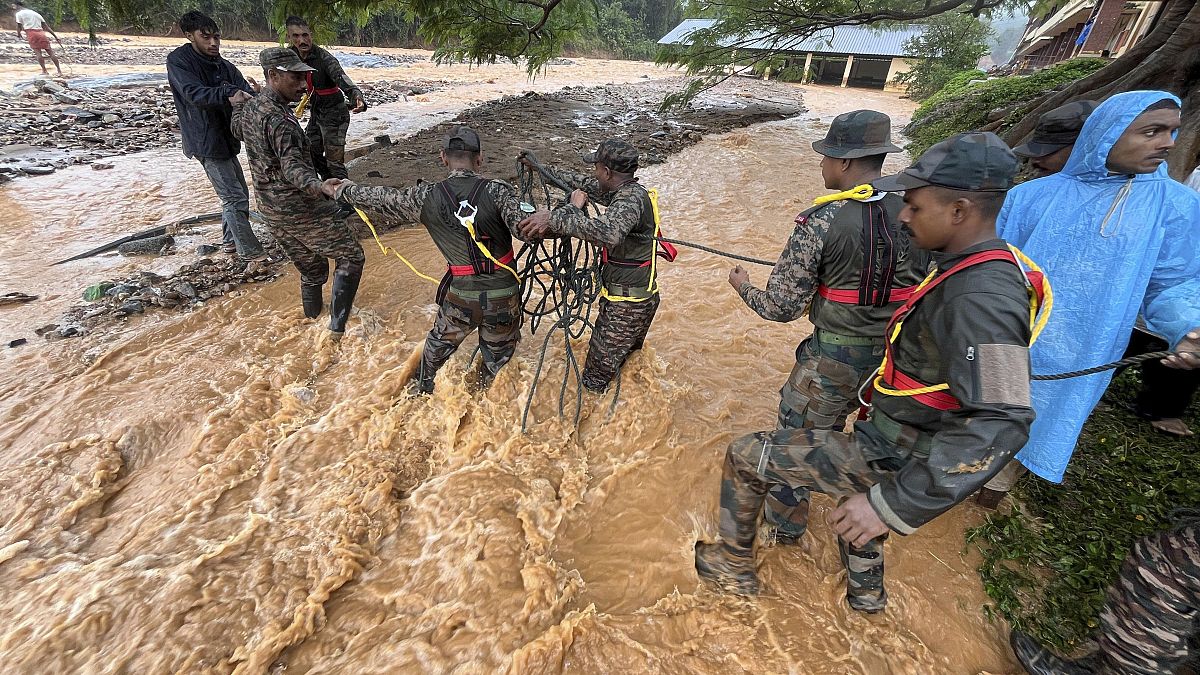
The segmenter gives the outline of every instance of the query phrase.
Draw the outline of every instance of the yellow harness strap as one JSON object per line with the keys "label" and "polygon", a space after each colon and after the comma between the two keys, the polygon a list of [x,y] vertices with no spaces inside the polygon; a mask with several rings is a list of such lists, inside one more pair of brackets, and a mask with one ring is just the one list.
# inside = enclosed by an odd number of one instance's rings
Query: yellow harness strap
{"label": "yellow harness strap", "polygon": [[[473,224],[474,213],[466,217],[460,217],[456,211],[455,216],[467,230],[473,243],[481,253],[498,267],[505,269],[512,274],[519,284],[521,281],[521,277],[514,269],[496,259],[483,243],[478,240]],[[460,202],[460,211],[462,206],[466,202]]]}
{"label": "yellow harness strap", "polygon": [[364,211],[358,207],[354,207],[356,212],[368,227],[381,251],[385,255],[392,253],[413,272],[418,276],[435,284],[440,284],[440,280],[434,278],[424,274],[418,270],[404,257],[396,250],[384,244],[380,239],[375,228]]}
{"label": "yellow harness strap", "polygon": [[306,91],[296,108],[293,115],[297,118],[300,118],[309,104],[312,93],[311,91]]}
{"label": "yellow harness strap", "polygon": [[651,202],[654,222],[654,229],[653,236],[650,242],[651,249],[650,260],[650,276],[648,285],[646,290],[648,295],[644,297],[620,296],[609,295],[607,287],[601,284],[600,297],[612,302],[643,302],[649,300],[658,290],[658,285],[656,273],[656,267],[658,240],[660,233],[660,213],[658,203],[658,190],[650,187],[647,192]]}
{"label": "yellow harness strap", "polygon": [[862,184],[849,190],[818,197],[813,200],[815,207],[836,201],[847,200],[864,201],[871,198],[875,193],[874,188],[869,184]]}
{"label": "yellow harness strap", "polygon": [[[1039,267],[1021,251],[1010,243],[1009,248],[1015,258],[1032,271],[1041,274],[1042,300],[1039,304],[1038,294],[1033,290],[1027,277],[1022,269],[1022,277],[1025,279],[1030,300],[1030,321],[1031,331],[1030,348],[1034,344],[1047,323],[1053,307],[1053,293],[1048,279]],[[887,350],[873,381],[874,388],[882,393],[897,397],[905,397],[916,396],[949,389],[948,383],[942,383],[919,388],[902,390],[888,388],[883,382],[883,376],[888,363]],[[889,342],[894,344],[900,332],[904,320],[899,320],[895,325],[891,335],[887,336]],[[921,289],[931,282],[939,271],[935,268],[921,283],[913,293],[919,293]]]}

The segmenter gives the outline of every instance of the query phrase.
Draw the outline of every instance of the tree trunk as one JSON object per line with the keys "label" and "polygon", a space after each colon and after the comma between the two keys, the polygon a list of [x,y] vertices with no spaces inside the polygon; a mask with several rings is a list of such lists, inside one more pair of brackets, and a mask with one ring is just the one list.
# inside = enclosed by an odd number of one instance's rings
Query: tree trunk
{"label": "tree trunk", "polygon": [[1184,100],[1183,113],[1184,124],[1169,163],[1173,177],[1182,178],[1195,167],[1200,157],[1200,49],[1200,4],[1195,0],[1175,0],[1168,5],[1154,29],[1128,52],[1105,67],[1057,92],[1047,94],[1036,100],[1031,111],[1017,124],[1003,134],[1006,141],[1014,146],[1024,141],[1033,130],[1040,115],[1068,102],[1084,99],[1101,100],[1117,92],[1141,89],[1161,89],[1176,94]]}

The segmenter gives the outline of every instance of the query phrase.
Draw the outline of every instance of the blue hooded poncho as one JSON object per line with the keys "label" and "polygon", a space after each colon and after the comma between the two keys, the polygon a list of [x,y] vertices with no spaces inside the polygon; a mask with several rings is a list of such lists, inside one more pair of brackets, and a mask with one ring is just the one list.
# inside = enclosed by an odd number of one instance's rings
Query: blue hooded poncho
{"label": "blue hooded poncho", "polygon": [[[1153,174],[1110,175],[1105,165],[1111,148],[1133,120],[1155,102],[1176,97],[1162,91],[1130,91],[1107,98],[1088,118],[1062,172],[1012,188],[997,220],[998,233],[1040,265],[1048,277],[1055,297],[1051,319],[1030,352],[1034,374],[1055,374],[1087,368],[1121,359],[1139,312],[1149,328],[1175,347],[1188,331],[1200,325],[1200,195],[1168,177],[1165,161]],[[1033,404],[1037,415],[1028,442],[1016,458],[1038,476],[1060,483],[1083,425],[1112,378],[1111,372],[1060,381],[1033,381]]]}

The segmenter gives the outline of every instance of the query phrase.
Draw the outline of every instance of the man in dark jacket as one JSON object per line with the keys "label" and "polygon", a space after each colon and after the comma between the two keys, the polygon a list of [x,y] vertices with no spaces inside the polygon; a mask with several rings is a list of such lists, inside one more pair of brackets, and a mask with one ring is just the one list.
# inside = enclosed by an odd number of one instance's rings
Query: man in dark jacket
{"label": "man in dark jacket", "polygon": [[[331,53],[313,43],[311,28],[305,20],[293,15],[286,20],[287,34],[291,49],[296,52],[304,63],[314,69],[308,77],[310,119],[305,129],[312,148],[314,165],[323,179],[348,177],[345,162],[346,137],[350,121],[350,113],[362,113],[367,107],[362,91],[351,81],[338,61]],[[353,102],[353,108],[347,107],[347,97]]]}
{"label": "man in dark jacket", "polygon": [[721,488],[720,543],[697,543],[696,566],[700,577],[727,583],[743,594],[758,592],[753,553],[758,519],[768,492],[778,484],[821,492],[841,501],[829,518],[849,570],[847,598],[853,610],[880,612],[888,602],[883,583],[883,541],[890,530],[907,536],[968,497],[1005,466],[1026,440],[1033,417],[1029,389],[1030,300],[1024,275],[1006,244],[995,236],[995,219],[1018,166],[1008,147],[992,133],[957,135],[930,148],[913,166],[898,175],[874,181],[878,191],[905,191],[905,207],[900,216],[915,246],[934,252],[936,270],[895,314],[888,328],[887,358],[877,379],[870,419],[857,422],[852,436],[829,430],[789,429],[751,434],[734,441],[727,451]]}
{"label": "man in dark jacket", "polygon": [[[729,281],[749,307],[763,318],[787,323],[807,314],[815,330],[796,350],[796,364],[781,392],[778,428],[843,429],[848,415],[858,408],[857,391],[883,359],[885,328],[891,316],[928,272],[929,253],[911,246],[897,219],[904,203],[900,195],[884,192],[856,193],[854,188],[880,178],[886,153],[900,151],[890,140],[891,120],[885,113],[860,109],[836,116],[825,138],[811,144],[822,157],[821,167],[826,189],[837,190],[797,216],[796,225],[763,290],[753,286],[748,273],[739,265],[730,272]],[[803,535],[808,515],[808,494],[779,485],[768,495],[764,517],[779,544],[793,543]]]}
{"label": "man in dark jacket", "polygon": [[222,204],[223,240],[224,250],[247,259],[257,259],[263,256],[262,246],[255,236],[249,222],[249,195],[246,180],[238,158],[240,143],[233,135],[230,125],[233,105],[248,101],[258,89],[257,83],[248,83],[235,66],[220,56],[220,33],[215,21],[194,10],[180,17],[179,26],[189,42],[170,53],[167,59],[167,73],[179,119],[185,156],[199,160]]}

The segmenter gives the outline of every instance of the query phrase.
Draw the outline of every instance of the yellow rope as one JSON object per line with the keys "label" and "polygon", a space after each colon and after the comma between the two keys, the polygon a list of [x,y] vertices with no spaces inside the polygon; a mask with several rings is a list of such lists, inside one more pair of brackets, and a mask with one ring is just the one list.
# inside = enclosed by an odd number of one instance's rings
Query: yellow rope
{"label": "yellow rope", "polygon": [[864,201],[871,198],[875,192],[873,187],[869,184],[862,184],[849,190],[818,197],[812,201],[814,205],[819,206],[836,201],[847,200]]}
{"label": "yellow rope", "polygon": [[431,277],[422,273],[413,266],[409,261],[393,248],[384,244],[380,239],[375,228],[364,211],[358,207],[354,207],[356,212],[368,227],[381,251],[384,255],[393,254],[413,272],[418,276],[435,284],[440,284],[440,280]]}
{"label": "yellow rope", "polygon": [[312,91],[306,91],[306,92],[298,104],[294,112],[295,118],[300,118],[303,114],[310,101]]}
{"label": "yellow rope", "polygon": [[467,230],[473,242],[480,252],[496,265],[510,272],[519,284],[521,281],[521,277],[515,270],[496,259],[488,249],[478,239],[474,230],[472,217],[460,220]]}

